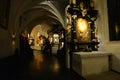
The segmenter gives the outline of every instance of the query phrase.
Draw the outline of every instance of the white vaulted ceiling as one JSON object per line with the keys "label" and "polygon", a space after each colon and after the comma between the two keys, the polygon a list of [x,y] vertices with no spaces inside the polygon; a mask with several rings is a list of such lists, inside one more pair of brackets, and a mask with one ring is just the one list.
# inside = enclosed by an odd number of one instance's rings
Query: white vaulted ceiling
{"label": "white vaulted ceiling", "polygon": [[39,24],[44,24],[42,23],[49,25],[49,27],[53,28],[52,27],[52,26],[58,24],[60,26],[64,27],[65,25],[64,26],[65,22],[64,24],[65,20],[64,22],[65,18],[65,9],[68,4],[68,0],[65,1],[61,0],[20,0],[18,4],[18,2],[14,0],[12,4],[15,4],[12,6],[15,6],[14,11],[16,12],[14,13],[16,17],[15,18],[15,27],[16,25],[18,26],[22,29],[20,30],[24,29],[28,29],[28,31],[30,31],[34,28],[33,27]]}

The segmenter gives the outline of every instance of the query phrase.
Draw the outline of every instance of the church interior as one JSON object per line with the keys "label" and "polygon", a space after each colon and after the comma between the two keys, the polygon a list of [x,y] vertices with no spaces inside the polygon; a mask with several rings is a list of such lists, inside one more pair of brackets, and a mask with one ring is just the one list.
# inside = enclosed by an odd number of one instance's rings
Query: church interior
{"label": "church interior", "polygon": [[120,46],[120,1],[118,0],[0,0],[0,35],[1,33],[0,42],[0,80],[108,80],[120,80],[120,50],[119,52]]}

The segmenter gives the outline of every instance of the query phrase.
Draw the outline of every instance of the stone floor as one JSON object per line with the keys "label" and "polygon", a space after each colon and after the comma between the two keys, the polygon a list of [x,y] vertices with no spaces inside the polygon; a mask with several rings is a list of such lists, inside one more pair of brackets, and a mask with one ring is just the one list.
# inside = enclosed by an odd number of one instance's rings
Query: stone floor
{"label": "stone floor", "polygon": [[60,59],[55,56],[50,55],[42,53],[42,52],[38,50],[34,50],[33,54],[27,55],[21,55],[23,56],[18,55],[14,55],[4,59],[0,59],[0,80],[120,80],[120,74],[112,71],[100,74],[96,74],[83,77],[79,75],[75,72],[74,71],[67,68],[65,66],[64,62],[60,60]]}
{"label": "stone floor", "polygon": [[24,55],[20,56],[16,55],[12,56],[5,59],[0,60],[0,80],[84,80],[84,78],[83,78],[77,74],[72,70],[66,68],[65,65],[60,62],[56,56],[47,55],[43,53],[42,53],[39,51],[35,50],[33,53],[33,54],[25,56],[27,55]]}
{"label": "stone floor", "polygon": [[120,73],[119,73],[112,71],[108,71],[110,72],[106,72],[99,74],[90,75],[85,77],[86,79],[87,80],[120,80]]}

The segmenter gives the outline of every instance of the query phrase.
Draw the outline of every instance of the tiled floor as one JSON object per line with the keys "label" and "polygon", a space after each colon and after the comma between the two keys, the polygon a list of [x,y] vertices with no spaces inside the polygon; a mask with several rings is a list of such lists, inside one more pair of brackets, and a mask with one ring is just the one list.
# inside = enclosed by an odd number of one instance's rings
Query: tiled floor
{"label": "tiled floor", "polygon": [[8,57],[7,59],[3,60],[0,61],[0,80],[84,80],[83,78],[78,75],[73,71],[68,69],[62,64],[61,63],[55,56],[46,55],[42,53],[39,51],[34,51],[33,55],[21,56],[16,55],[14,56]]}

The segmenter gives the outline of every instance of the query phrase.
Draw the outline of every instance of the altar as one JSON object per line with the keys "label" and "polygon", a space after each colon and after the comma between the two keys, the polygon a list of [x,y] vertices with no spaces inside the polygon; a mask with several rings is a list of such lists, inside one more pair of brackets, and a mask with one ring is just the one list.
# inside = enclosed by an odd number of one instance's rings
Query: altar
{"label": "altar", "polygon": [[82,76],[86,76],[94,74],[99,74],[100,73],[109,71],[110,68],[109,65],[110,67],[109,62],[110,64],[109,59],[112,54],[107,52],[94,51],[92,52],[75,52],[73,53],[72,66],[74,71],[78,73],[78,74]]}

